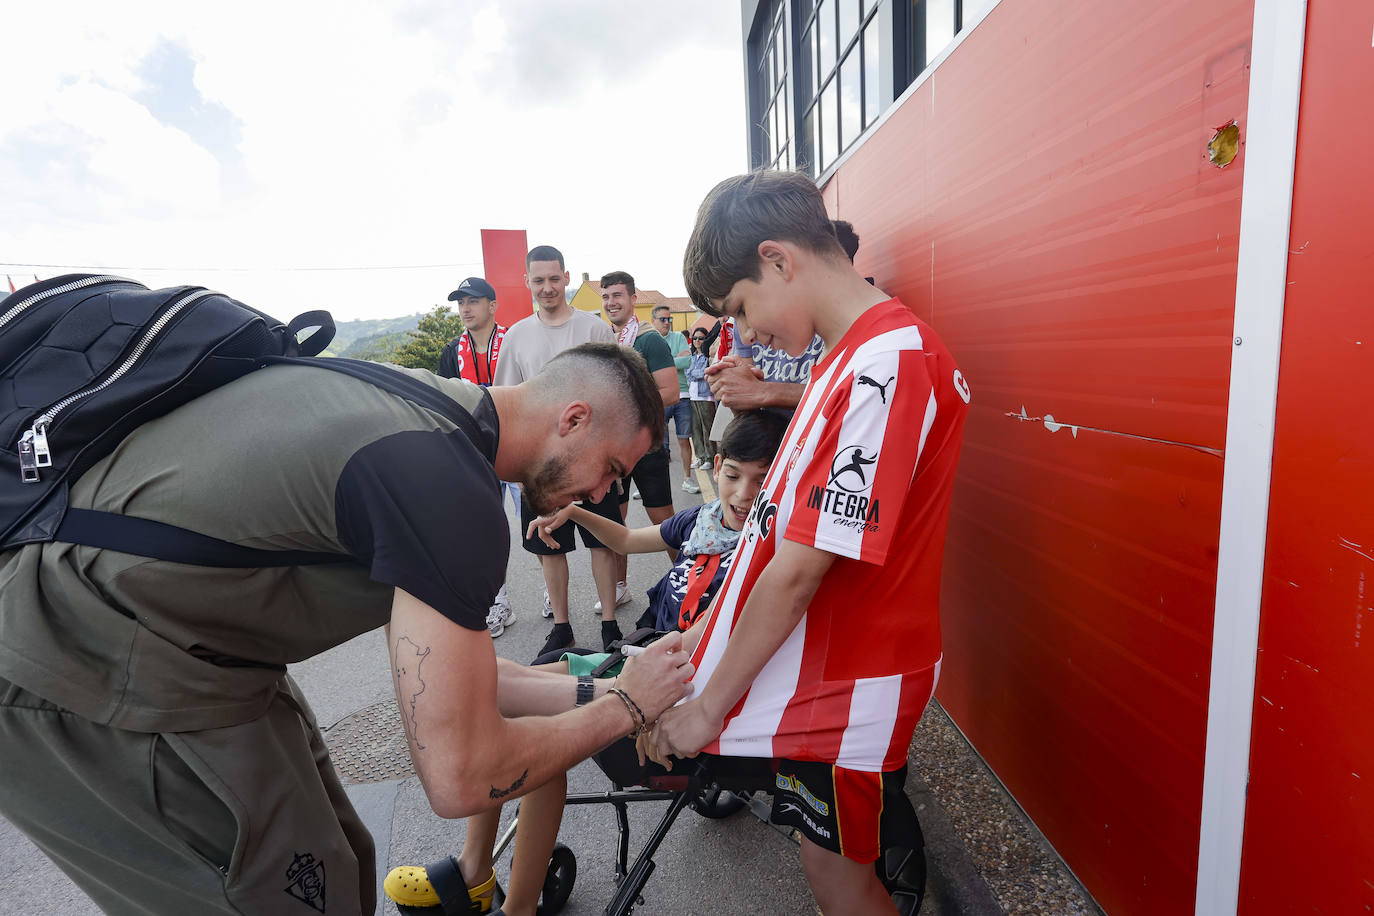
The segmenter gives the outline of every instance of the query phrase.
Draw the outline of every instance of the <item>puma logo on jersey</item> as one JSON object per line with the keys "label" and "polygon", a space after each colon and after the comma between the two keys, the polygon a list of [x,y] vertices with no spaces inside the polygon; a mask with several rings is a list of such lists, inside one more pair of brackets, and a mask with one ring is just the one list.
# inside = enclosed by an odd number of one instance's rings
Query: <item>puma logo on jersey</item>
{"label": "puma logo on jersey", "polygon": [[894,380],[896,376],[890,376],[887,382],[881,384],[872,378],[865,375],[860,375],[857,380],[856,384],[873,387],[878,389],[883,403],[886,404],[886,392],[887,388]]}

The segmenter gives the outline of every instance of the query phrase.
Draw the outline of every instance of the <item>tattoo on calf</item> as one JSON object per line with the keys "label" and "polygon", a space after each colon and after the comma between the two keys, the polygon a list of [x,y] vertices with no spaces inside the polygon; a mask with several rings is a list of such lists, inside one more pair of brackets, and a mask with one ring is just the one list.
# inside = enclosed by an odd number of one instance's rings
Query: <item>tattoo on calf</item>
{"label": "tattoo on calf", "polygon": [[393,654],[393,672],[404,725],[409,739],[418,751],[426,748],[419,738],[419,726],[416,707],[418,698],[425,690],[425,683],[420,673],[423,662],[432,651],[428,646],[421,650],[419,646],[407,637],[400,637],[396,642]]}
{"label": "tattoo on calf", "polygon": [[528,769],[508,787],[504,789],[499,789],[493,786],[490,790],[489,795],[490,799],[498,799],[506,797],[512,794],[521,788],[527,780],[528,774]]}

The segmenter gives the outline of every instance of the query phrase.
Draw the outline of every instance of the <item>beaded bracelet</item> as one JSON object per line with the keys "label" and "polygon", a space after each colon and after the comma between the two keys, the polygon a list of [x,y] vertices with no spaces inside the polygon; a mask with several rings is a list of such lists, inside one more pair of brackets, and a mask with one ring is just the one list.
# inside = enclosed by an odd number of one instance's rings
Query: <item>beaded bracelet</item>
{"label": "beaded bracelet", "polygon": [[647,731],[646,718],[642,710],[625,691],[617,687],[610,687],[607,692],[619,696],[636,725],[629,735],[637,736]]}

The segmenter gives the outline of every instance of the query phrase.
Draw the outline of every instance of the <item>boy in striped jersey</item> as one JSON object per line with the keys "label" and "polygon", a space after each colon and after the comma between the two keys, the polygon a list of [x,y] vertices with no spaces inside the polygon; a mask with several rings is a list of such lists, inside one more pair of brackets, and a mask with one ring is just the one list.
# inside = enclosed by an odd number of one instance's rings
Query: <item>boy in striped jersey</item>
{"label": "boy in striped jersey", "polygon": [[696,306],[712,315],[732,317],[739,340],[801,353],[818,333],[826,344],[747,522],[732,569],[707,619],[686,638],[696,668],[693,698],[665,714],[641,746],[657,761],[705,753],[778,760],[773,818],[801,831],[803,869],[824,913],[896,911],[870,865],[879,855],[879,830],[906,802],[902,786],[910,737],[937,679],[940,657],[938,590],[944,536],[969,389],[949,352],[926,324],[855,271],[840,247],[816,185],[799,173],[758,172],[721,182],[703,202],[684,260],[685,285]]}

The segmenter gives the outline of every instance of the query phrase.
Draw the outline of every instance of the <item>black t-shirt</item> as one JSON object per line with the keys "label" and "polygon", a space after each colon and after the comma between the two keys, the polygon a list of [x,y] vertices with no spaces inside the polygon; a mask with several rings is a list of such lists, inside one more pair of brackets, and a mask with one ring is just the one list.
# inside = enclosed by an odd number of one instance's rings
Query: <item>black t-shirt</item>
{"label": "black t-shirt", "polygon": [[[486,629],[486,614],[504,580],[509,548],[509,532],[500,499],[499,483],[490,460],[460,430],[447,433],[436,431],[398,432],[359,449],[346,464],[336,486],[336,520],[339,538],[354,556],[369,566],[371,580],[405,590],[455,622],[470,629]],[[491,410],[491,400],[485,397],[477,413]]]}

